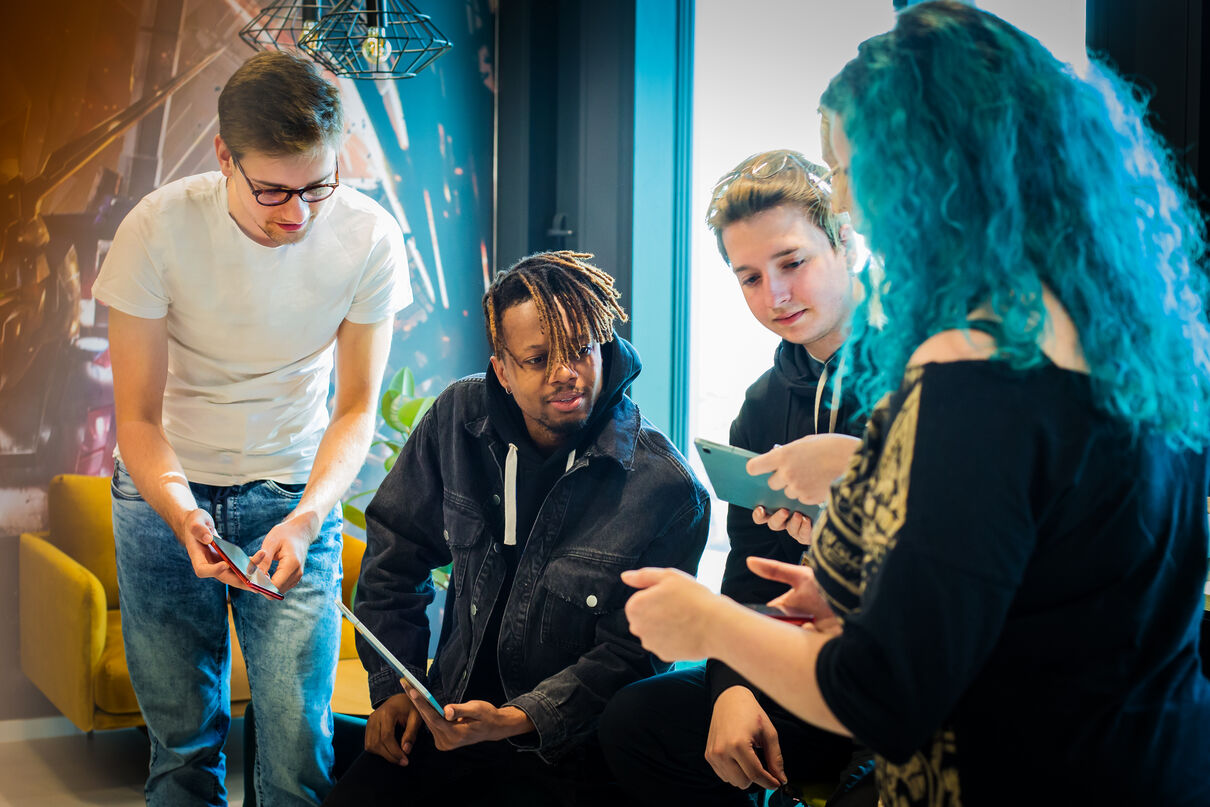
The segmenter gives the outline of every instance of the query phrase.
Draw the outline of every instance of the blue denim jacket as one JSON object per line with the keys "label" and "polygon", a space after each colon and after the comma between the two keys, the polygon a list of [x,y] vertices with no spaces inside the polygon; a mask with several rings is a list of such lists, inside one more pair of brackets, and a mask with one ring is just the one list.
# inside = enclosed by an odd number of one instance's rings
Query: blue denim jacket
{"label": "blue denim jacket", "polygon": [[[413,433],[367,510],[367,548],[358,589],[356,615],[423,681],[430,630],[424,610],[435,594],[429,570],[453,562],[439,645],[427,684],[440,702],[462,702],[473,664],[480,653],[496,654],[507,704],[524,710],[536,728],[536,749],[547,762],[558,759],[591,734],[608,699],[626,684],[668,669],[630,633],[623,607],[631,591],[618,577],[623,570],[649,566],[673,566],[694,574],[709,531],[709,496],[676,448],[623,395],[592,442],[583,447],[542,504],[520,558],[511,592],[498,598],[504,610],[497,649],[480,645],[502,582],[504,564],[501,550],[506,445],[488,423],[486,381],[478,374],[447,387]],[[371,697],[375,706],[400,690],[396,676],[359,637],[359,653],[369,672]]]}

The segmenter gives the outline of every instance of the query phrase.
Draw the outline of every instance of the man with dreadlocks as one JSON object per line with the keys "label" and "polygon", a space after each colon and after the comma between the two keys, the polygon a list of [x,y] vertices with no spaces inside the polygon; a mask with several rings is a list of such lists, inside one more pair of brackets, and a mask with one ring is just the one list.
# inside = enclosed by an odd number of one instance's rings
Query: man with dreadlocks
{"label": "man with dreadlocks", "polygon": [[[443,715],[407,688],[370,647],[359,644],[375,708],[366,725],[365,752],[352,764],[326,805],[422,804],[435,797],[461,804],[609,804],[618,801],[594,737],[599,715],[612,695],[627,684],[668,668],[634,639],[622,609],[629,592],[618,577],[624,569],[671,564],[693,574],[706,540],[710,499],[676,448],[644,418],[626,392],[642,368],[636,350],[613,331],[614,322],[627,320],[611,277],[588,262],[592,255],[563,251],[531,255],[497,276],[482,300],[491,352],[490,371],[456,382],[443,392],[418,426],[367,510],[368,544],[356,602],[356,614],[444,705]],[[430,570],[453,561],[436,658],[425,676],[429,630],[425,610],[434,593]]]}

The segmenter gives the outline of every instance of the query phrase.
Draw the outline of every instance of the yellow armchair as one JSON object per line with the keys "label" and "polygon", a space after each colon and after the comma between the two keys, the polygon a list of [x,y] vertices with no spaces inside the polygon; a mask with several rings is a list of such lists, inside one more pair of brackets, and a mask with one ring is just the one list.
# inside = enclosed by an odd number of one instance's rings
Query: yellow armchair
{"label": "yellow armchair", "polygon": [[[19,639],[22,671],[75,726],[84,731],[144,725],[129,678],[123,649],[108,478],[61,474],[52,480],[48,493],[49,531],[21,535],[19,554]],[[350,627],[342,621],[342,642],[333,710],[362,716],[370,712],[367,678],[357,658]],[[232,625],[231,715],[242,715],[251,697],[242,653]],[[342,594],[347,603],[357,579],[365,543],[346,535],[342,559],[346,573]]]}
{"label": "yellow armchair", "polygon": [[[49,531],[20,536],[19,561],[19,641],[22,671],[73,724],[83,731],[144,725],[129,678],[122,639],[108,478],[62,474],[53,479],[48,490]],[[242,652],[232,631],[232,714],[242,715],[250,696]]]}

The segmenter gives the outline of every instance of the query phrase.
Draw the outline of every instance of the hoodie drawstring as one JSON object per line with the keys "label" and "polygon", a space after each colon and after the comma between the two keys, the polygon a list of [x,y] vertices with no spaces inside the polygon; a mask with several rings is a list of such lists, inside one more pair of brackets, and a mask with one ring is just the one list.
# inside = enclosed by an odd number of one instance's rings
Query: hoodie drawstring
{"label": "hoodie drawstring", "polygon": [[[831,404],[828,433],[835,433],[838,413],[846,364],[846,356],[842,355],[836,374]],[[816,390],[813,424],[813,428],[818,432],[819,413],[823,392],[829,377],[829,364],[825,362]]]}
{"label": "hoodie drawstring", "polygon": [[[506,457],[504,487],[505,504],[504,545],[509,546],[515,546],[517,542],[516,537],[516,502],[517,480],[518,450],[515,444],[509,443],[508,453]],[[565,473],[571,470],[576,458],[576,453],[574,448],[568,455],[565,467]]]}
{"label": "hoodie drawstring", "polygon": [[516,444],[510,443],[505,465],[505,478],[504,482],[505,502],[504,546],[516,546],[516,486],[518,451]]}

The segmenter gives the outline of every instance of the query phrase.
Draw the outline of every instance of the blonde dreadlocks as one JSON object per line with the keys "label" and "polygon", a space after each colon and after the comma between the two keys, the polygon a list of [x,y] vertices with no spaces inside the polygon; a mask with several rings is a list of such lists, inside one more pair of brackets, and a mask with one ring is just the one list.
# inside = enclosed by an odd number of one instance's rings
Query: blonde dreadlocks
{"label": "blonde dreadlocks", "polygon": [[612,341],[614,321],[625,322],[629,318],[617,301],[621,296],[609,274],[587,262],[595,256],[589,253],[562,250],[534,254],[521,260],[508,269],[497,274],[482,299],[489,343],[495,355],[502,358],[506,350],[499,319],[507,309],[532,299],[538,312],[540,326],[547,335],[550,345],[547,367],[547,378],[552,377],[557,368],[569,364],[578,349],[590,340],[602,344]]}

